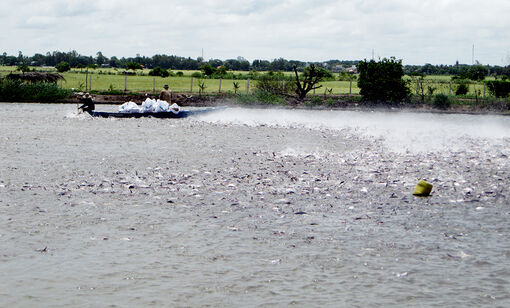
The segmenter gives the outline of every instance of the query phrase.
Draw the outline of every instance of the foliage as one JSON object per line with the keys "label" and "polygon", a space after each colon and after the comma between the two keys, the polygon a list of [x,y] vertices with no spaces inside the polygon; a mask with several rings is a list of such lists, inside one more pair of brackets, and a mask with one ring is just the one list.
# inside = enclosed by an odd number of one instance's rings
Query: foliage
{"label": "foliage", "polygon": [[284,73],[278,72],[276,73],[271,71],[257,76],[257,80],[255,85],[256,89],[261,91],[266,92],[273,94],[287,94],[295,92],[296,86],[295,82],[287,80],[290,78],[285,77]]}
{"label": "foliage", "polygon": [[233,82],[234,92],[236,94],[240,87],[239,82]]}
{"label": "foliage", "polygon": [[164,78],[169,76],[171,74],[165,69],[163,69],[159,66],[156,67],[149,71],[149,76],[159,76]]}
{"label": "foliage", "polygon": [[0,101],[22,101],[26,100],[45,101],[53,101],[57,99],[61,99],[67,97],[71,94],[71,91],[66,89],[61,89],[54,83],[46,83],[42,82],[32,83],[25,83],[18,80],[2,79],[0,82]]}
{"label": "foliage", "polygon": [[459,96],[460,95],[465,95],[468,93],[469,89],[469,87],[466,80],[457,80],[457,86],[455,91],[455,95]]}
{"label": "foliage", "polygon": [[23,64],[17,66],[16,70],[19,71],[23,72],[21,73],[30,72],[30,67],[26,64],[23,63]]}
{"label": "foliage", "polygon": [[126,69],[135,71],[136,70],[140,69],[140,70],[144,68],[141,65],[141,64],[134,62],[129,62],[127,63],[126,64]]}
{"label": "foliage", "polygon": [[304,69],[301,78],[298,74],[297,68],[298,67],[294,66],[296,91],[295,91],[300,99],[305,98],[308,93],[312,90],[322,87],[322,85],[318,85],[323,79],[332,76],[328,70],[321,68],[317,68],[312,64]]}
{"label": "foliage", "polygon": [[313,98],[312,96],[311,103],[313,105],[322,105],[323,103],[323,102],[322,98],[318,96],[314,96]]}
{"label": "foliage", "polygon": [[54,67],[56,68],[58,72],[62,73],[70,70],[70,68],[71,68],[69,63],[64,61],[59,63]]}
{"label": "foliage", "polygon": [[182,71],[178,71],[176,74],[177,77],[181,77],[185,75],[184,74]]}
{"label": "foliage", "polygon": [[489,92],[494,96],[500,98],[505,98],[509,96],[510,90],[510,81],[502,80],[496,80],[494,81],[488,81],[486,82]]}
{"label": "foliage", "polygon": [[389,59],[385,58],[378,62],[373,60],[369,61],[365,60],[359,62],[358,67],[359,75],[358,86],[360,89],[360,93],[365,101],[384,102],[401,102],[409,96],[410,91],[403,79],[404,73],[401,60],[397,60],[393,57]]}
{"label": "foliage", "polygon": [[64,80],[63,76],[59,74],[55,73],[28,72],[30,73],[18,74],[16,74],[12,73],[6,76],[6,79],[21,81],[21,82],[34,83],[40,82],[47,83],[55,83],[59,80]]}
{"label": "foliage", "polygon": [[200,95],[204,92],[207,87],[205,83],[206,82],[201,81],[203,80],[198,80],[199,94]]}
{"label": "foliage", "polygon": [[278,105],[283,105],[287,104],[287,103],[284,97],[280,95],[261,90],[256,90],[250,94],[238,94],[235,100],[237,103],[246,104],[257,104]]}
{"label": "foliage", "polygon": [[200,69],[206,77],[207,76],[211,76],[215,73],[217,69],[212,66],[208,62],[200,67]]}
{"label": "foliage", "polygon": [[438,88],[430,85],[427,86],[428,94],[428,95],[432,96],[437,89]]}
{"label": "foliage", "polygon": [[357,76],[351,73],[345,72],[340,72],[338,78],[339,81],[353,81],[357,80]]}
{"label": "foliage", "polygon": [[452,80],[462,80],[466,79],[476,81],[480,81],[484,80],[488,73],[488,69],[484,66],[480,65],[474,65],[467,68],[465,68],[459,72],[456,76],[452,77]]}
{"label": "foliage", "polygon": [[203,78],[203,74],[200,72],[195,72],[191,74],[191,77],[198,78]]}
{"label": "foliage", "polygon": [[227,70],[225,66],[223,65],[222,65],[218,67],[215,73],[215,75],[219,76],[223,76],[227,74]]}
{"label": "foliage", "polygon": [[442,109],[447,109],[451,106],[451,102],[450,97],[444,94],[436,94],[434,98],[433,105],[435,108]]}

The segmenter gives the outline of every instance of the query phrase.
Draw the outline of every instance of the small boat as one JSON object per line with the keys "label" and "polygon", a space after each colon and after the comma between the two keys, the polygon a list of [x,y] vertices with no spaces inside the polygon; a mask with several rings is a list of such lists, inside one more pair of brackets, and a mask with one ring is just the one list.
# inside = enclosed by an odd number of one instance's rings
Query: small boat
{"label": "small boat", "polygon": [[106,112],[90,110],[86,110],[90,115],[94,117],[111,118],[140,118],[144,117],[163,118],[185,118],[189,116],[200,115],[212,112],[226,109],[225,105],[218,107],[214,107],[204,108],[189,110],[182,110],[176,113],[170,111],[166,112],[138,112],[134,113],[120,112]]}

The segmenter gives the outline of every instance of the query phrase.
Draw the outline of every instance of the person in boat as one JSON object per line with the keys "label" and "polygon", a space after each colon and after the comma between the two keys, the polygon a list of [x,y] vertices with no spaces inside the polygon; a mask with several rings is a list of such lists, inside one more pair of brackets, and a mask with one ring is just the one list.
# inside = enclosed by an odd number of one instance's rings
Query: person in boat
{"label": "person in boat", "polygon": [[79,99],[79,101],[82,105],[78,108],[80,109],[84,112],[90,112],[94,111],[95,107],[95,103],[93,102],[92,98],[89,93],[86,93],[84,96]]}
{"label": "person in boat", "polygon": [[170,104],[171,104],[171,100],[172,96],[171,90],[169,90],[169,86],[168,85],[164,85],[164,89],[162,90],[160,94],[159,99],[168,102]]}

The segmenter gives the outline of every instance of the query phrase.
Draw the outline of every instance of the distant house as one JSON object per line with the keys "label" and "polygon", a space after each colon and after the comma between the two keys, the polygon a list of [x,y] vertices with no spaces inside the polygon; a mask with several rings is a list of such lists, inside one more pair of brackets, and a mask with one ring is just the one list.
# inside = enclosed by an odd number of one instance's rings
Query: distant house
{"label": "distant house", "polygon": [[336,65],[335,65],[331,68],[331,72],[335,73],[339,73],[339,72],[343,71],[343,66],[339,64]]}

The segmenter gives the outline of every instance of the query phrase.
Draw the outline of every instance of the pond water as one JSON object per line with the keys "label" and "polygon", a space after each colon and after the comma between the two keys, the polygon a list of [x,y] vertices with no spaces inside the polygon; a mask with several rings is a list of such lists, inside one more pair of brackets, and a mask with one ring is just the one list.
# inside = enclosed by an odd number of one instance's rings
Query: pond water
{"label": "pond water", "polygon": [[[76,105],[0,104],[0,273],[0,307],[50,306],[55,307],[84,306],[207,306],[234,307],[313,306],[317,307],[418,306],[506,307],[510,305],[510,211],[509,204],[510,162],[510,118],[502,116],[429,114],[423,113],[255,109],[232,108],[198,117],[182,119],[97,119],[75,114]],[[420,178],[434,184],[432,196],[425,198],[413,197],[412,192]],[[113,110],[114,106],[98,107]]]}

